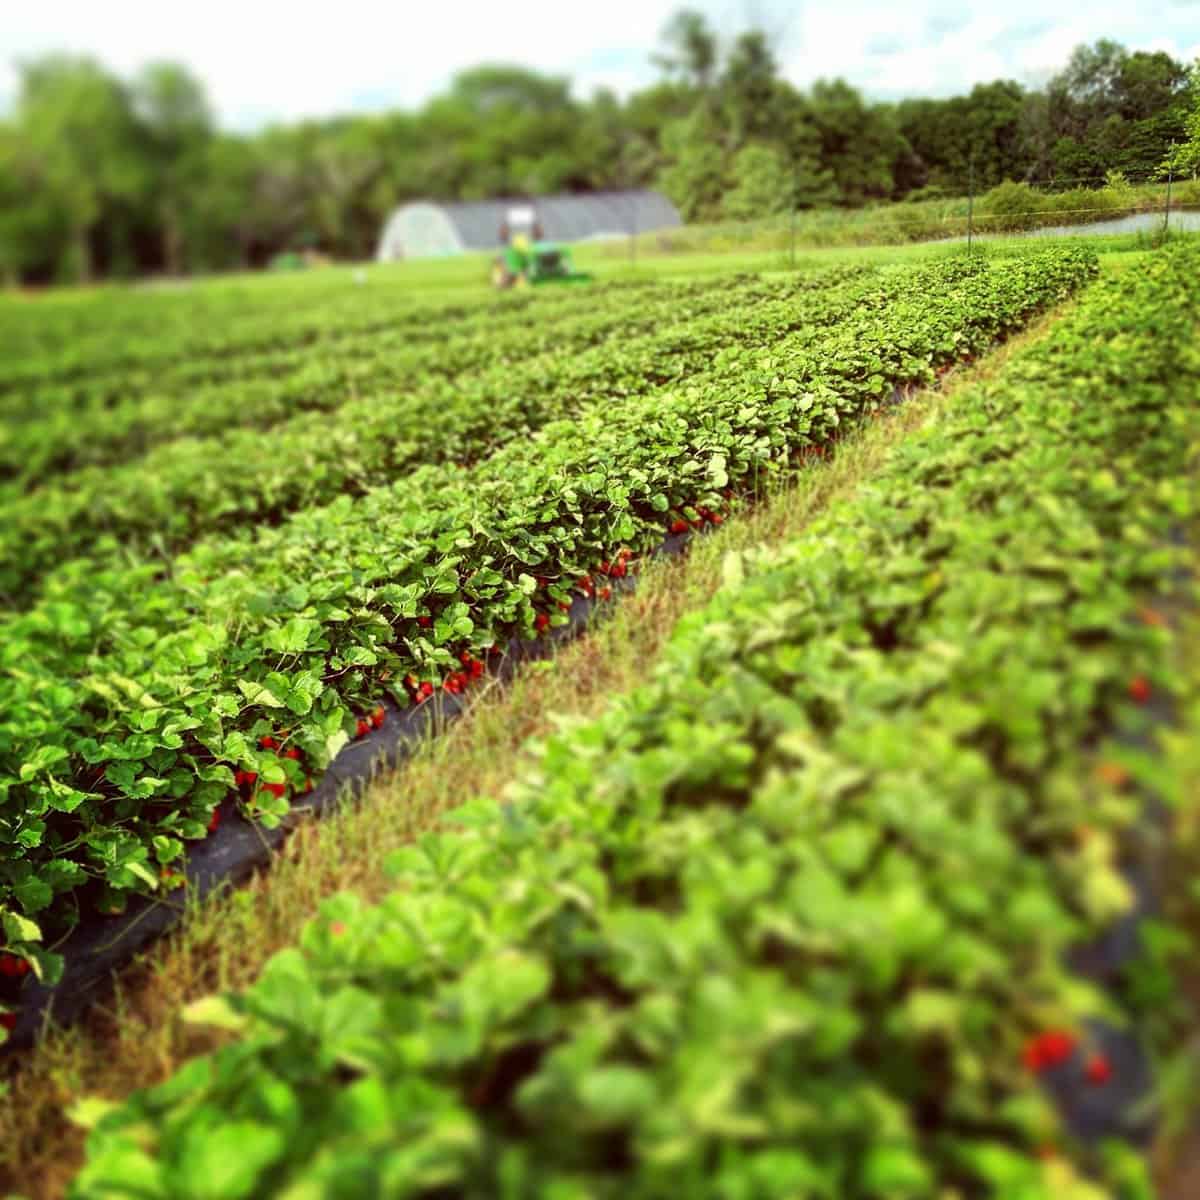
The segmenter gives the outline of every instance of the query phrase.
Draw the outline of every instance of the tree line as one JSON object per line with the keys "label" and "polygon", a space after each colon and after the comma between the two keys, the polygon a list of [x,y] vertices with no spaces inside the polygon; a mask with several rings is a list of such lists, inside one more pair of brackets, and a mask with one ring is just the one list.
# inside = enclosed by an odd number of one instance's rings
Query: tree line
{"label": "tree line", "polygon": [[1197,75],[1163,52],[1131,52],[1108,39],[1077,49],[1063,69],[1039,89],[1004,80],[978,85],[967,96],[873,104],[843,80],[821,81],[802,91],[783,79],[769,36],[751,28],[724,45],[699,13],[684,9],[664,29],[657,82],[623,100],[603,89],[584,101],[571,96],[570,80],[503,64],[467,70],[419,110],[309,120],[242,135],[219,129],[202,83],[177,63],[155,63],[126,80],[87,56],[50,55],[21,64],[14,110],[0,121],[0,274],[9,282],[84,279],[162,271],[173,273],[258,265],[280,250],[311,247],[338,257],[368,258],[389,210],[410,198],[461,199],[637,187],[660,187],[689,221],[740,219],[788,209],[957,194],[1014,179],[1067,186],[1101,182],[1112,172],[1145,179],[1173,152],[1181,165],[1197,165],[1181,148],[1196,140]]}

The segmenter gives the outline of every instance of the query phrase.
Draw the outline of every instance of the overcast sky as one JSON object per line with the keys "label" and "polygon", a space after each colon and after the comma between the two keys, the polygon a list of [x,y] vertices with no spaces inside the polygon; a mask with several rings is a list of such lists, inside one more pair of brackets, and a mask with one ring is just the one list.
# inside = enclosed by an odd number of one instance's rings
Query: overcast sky
{"label": "overcast sky", "polygon": [[[15,61],[54,49],[93,54],[119,73],[131,73],[151,59],[185,62],[204,81],[223,125],[250,130],[272,121],[417,105],[444,87],[456,70],[487,61],[515,62],[571,77],[580,96],[603,84],[624,95],[657,75],[650,59],[664,24],[679,0],[602,0],[601,4],[555,0],[422,4],[351,0],[309,6],[272,0],[205,0],[202,4],[153,0],[0,0],[0,104],[15,95]],[[820,77],[843,76],[873,98],[962,93],[978,82],[1004,77],[1037,84],[1064,63],[1074,45],[1108,36],[1133,49],[1164,50],[1187,62],[1200,55],[1200,0],[1016,0],[977,2],[843,0],[788,4],[773,0],[697,0],[720,33],[733,34],[751,23],[764,26],[776,37],[784,74],[801,87]]]}

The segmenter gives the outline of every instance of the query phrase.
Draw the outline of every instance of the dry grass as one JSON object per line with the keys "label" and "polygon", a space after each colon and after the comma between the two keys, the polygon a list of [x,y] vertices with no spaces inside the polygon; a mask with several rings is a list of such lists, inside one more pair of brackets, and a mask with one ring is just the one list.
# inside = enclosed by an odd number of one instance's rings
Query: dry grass
{"label": "dry grass", "polygon": [[847,496],[875,473],[894,445],[915,427],[935,419],[962,386],[997,372],[1017,347],[1042,335],[1054,316],[1044,318],[978,364],[950,372],[939,387],[916,393],[904,406],[847,436],[835,457],[805,471],[778,493],[697,542],[687,556],[647,564],[636,592],[614,605],[610,618],[549,661],[523,671],[507,689],[494,684],[480,692],[467,715],[389,776],[380,778],[359,802],[295,831],[270,867],[243,886],[194,907],[181,929],[146,952],[115,978],[109,995],[72,1028],[52,1031],[17,1064],[0,1099],[0,1186],[36,1200],[60,1196],[79,1164],[84,1138],[64,1114],[83,1095],[116,1099],[166,1078],[182,1061],[215,1046],[217,1035],[183,1024],[181,1007],[212,991],[239,988],[253,981],[267,956],[291,943],[323,897],[345,889],[376,899],[389,888],[382,864],[388,853],[437,821],[438,815],[473,795],[498,795],[522,765],[527,740],[549,732],[557,715],[585,716],[599,711],[609,695],[633,688],[659,654],[681,614],[702,604],[719,588],[725,553],[794,537],[830,502]]}

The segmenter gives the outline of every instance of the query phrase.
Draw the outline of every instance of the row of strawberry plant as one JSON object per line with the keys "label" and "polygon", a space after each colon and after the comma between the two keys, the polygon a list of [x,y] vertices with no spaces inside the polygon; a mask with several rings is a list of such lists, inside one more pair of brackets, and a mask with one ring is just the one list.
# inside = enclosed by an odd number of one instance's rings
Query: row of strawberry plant
{"label": "row of strawberry plant", "polygon": [[[1055,334],[897,453],[880,478],[783,551],[745,565],[713,604],[684,622],[651,681],[595,721],[554,736],[503,804],[472,799],[390,864],[403,887],[376,907],[338,895],[247,992],[202,1004],[192,1016],[236,1032],[236,1041],[100,1117],[72,1199],[141,1195],[383,1194],[921,1198],[937,1194],[1092,1198],[1110,1193],[1083,1179],[1031,1072],[1063,1071],[1078,1088],[1107,1087],[1112,1068],[1087,1047],[1080,1023],[1107,1003],[1060,965],[1069,942],[1104,925],[1128,900],[1114,861],[1113,837],[1137,812],[1129,797],[1092,777],[1082,747],[1137,716],[1127,685],[1168,662],[1162,631],[1125,620],[1138,597],[1178,555],[1154,547],[1195,497],[1182,473],[1200,366],[1194,347],[1200,253],[1173,251],[1091,294]],[[230,1164],[217,1191],[203,1172],[212,1154]]]}
{"label": "row of strawberry plant", "polygon": [[[203,837],[216,805],[235,787],[234,770],[253,773],[260,786],[245,797],[251,814],[271,821],[287,810],[287,796],[331,759],[383,690],[406,702],[441,684],[462,684],[461,658],[476,659],[515,632],[533,633],[562,619],[558,609],[596,573],[626,571],[619,549],[642,553],[678,524],[718,518],[731,488],[745,490],[886,397],[897,382],[930,382],[937,367],[978,351],[1081,284],[1095,269],[1094,255],[1053,253],[964,273],[922,298],[859,312],[817,341],[744,358],[739,371],[709,383],[595,408],[508,448],[471,470],[430,467],[357,500],[347,497],[251,536],[200,544],[154,583],[155,565],[106,564],[60,580],[56,594],[6,624],[0,647],[0,789],[7,821],[0,829],[0,899],[33,930],[45,909],[53,928],[70,919],[76,890],[87,884],[110,907],[126,892],[154,886],[191,837]],[[299,756],[282,761],[258,745],[264,736],[282,741]]]}
{"label": "row of strawberry plant", "polygon": [[495,365],[525,371],[536,361],[575,354],[612,336],[637,337],[723,309],[782,298],[797,289],[794,280],[756,280],[739,285],[726,281],[661,286],[632,297],[625,291],[602,293],[585,313],[570,318],[542,319],[532,327],[526,311],[504,323],[466,321],[448,337],[419,337],[404,328],[251,360],[253,372],[199,385],[187,371],[156,379],[149,395],[130,390],[117,403],[109,403],[111,383],[100,389],[98,404],[65,408],[41,405],[39,415],[9,429],[0,441],[0,481],[12,482],[20,492],[45,481],[48,474],[125,461],[159,444],[189,436],[215,436],[235,427],[267,428],[303,411],[331,409],[356,396],[418,390],[428,378],[449,378]]}
{"label": "row of strawberry plant", "polygon": [[[315,361],[353,361],[371,346],[389,349],[422,347],[432,356],[438,345],[454,353],[453,343],[464,337],[481,339],[486,331],[500,341],[523,331],[533,343],[539,330],[618,308],[623,300],[627,305],[696,295],[714,285],[704,280],[668,283],[655,280],[597,286],[588,305],[580,304],[577,289],[562,290],[531,308],[517,304],[510,309],[485,309],[440,320],[438,308],[430,301],[411,301],[405,317],[393,316],[384,305],[367,325],[353,319],[343,324],[335,310],[320,310],[328,327],[318,340],[310,339],[266,349],[238,352],[235,347],[216,357],[201,354],[138,367],[98,370],[85,378],[22,390],[19,396],[0,397],[0,412],[13,423],[35,425],[48,413],[64,419],[69,413],[97,419],[106,411],[169,394],[190,397],[201,389],[214,391],[221,386],[282,376]],[[214,325],[237,329],[237,312],[213,317]]]}
{"label": "row of strawberry plant", "polygon": [[902,289],[899,275],[884,282],[864,279],[678,325],[620,344],[445,380],[432,376],[411,391],[358,398],[326,412],[305,412],[267,432],[234,428],[218,438],[181,440],[163,445],[130,464],[81,471],[0,505],[0,591],[14,606],[24,602],[45,571],[64,559],[93,551],[102,556],[111,538],[131,547],[177,549],[204,533],[275,519],[283,513],[327,500],[344,491],[360,492],[390,481],[424,461],[471,460],[601,396],[619,398],[712,367],[726,348],[767,342],[791,330],[829,324],[864,303],[883,303]]}
{"label": "row of strawberry plant", "polygon": [[[93,297],[58,297],[28,308],[28,341],[15,339],[0,350],[7,369],[0,379],[0,413],[24,411],[29,390],[62,387],[64,396],[91,390],[97,377],[141,373],[144,383],[152,382],[154,372],[181,360],[210,364],[218,374],[230,357],[335,340],[350,332],[364,333],[404,327],[425,333],[465,320],[508,319],[519,310],[530,314],[585,310],[588,289],[547,289],[497,296],[487,290],[420,292],[397,277],[358,287],[343,276],[317,286],[308,283],[280,288],[266,295],[254,288],[199,287],[193,292],[150,296],[112,291]],[[601,284],[595,291],[637,291],[647,286],[644,281],[620,280]]]}

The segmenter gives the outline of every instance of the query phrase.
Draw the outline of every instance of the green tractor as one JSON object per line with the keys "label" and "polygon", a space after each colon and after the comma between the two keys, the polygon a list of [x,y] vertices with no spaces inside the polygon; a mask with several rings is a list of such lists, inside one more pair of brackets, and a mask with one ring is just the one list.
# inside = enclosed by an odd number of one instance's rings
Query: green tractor
{"label": "green tractor", "polygon": [[569,250],[563,246],[541,240],[541,229],[529,208],[510,209],[508,217],[500,232],[502,250],[495,258],[492,270],[492,284],[499,289],[550,284],[567,284],[588,283],[593,279],[590,274],[574,270]]}

